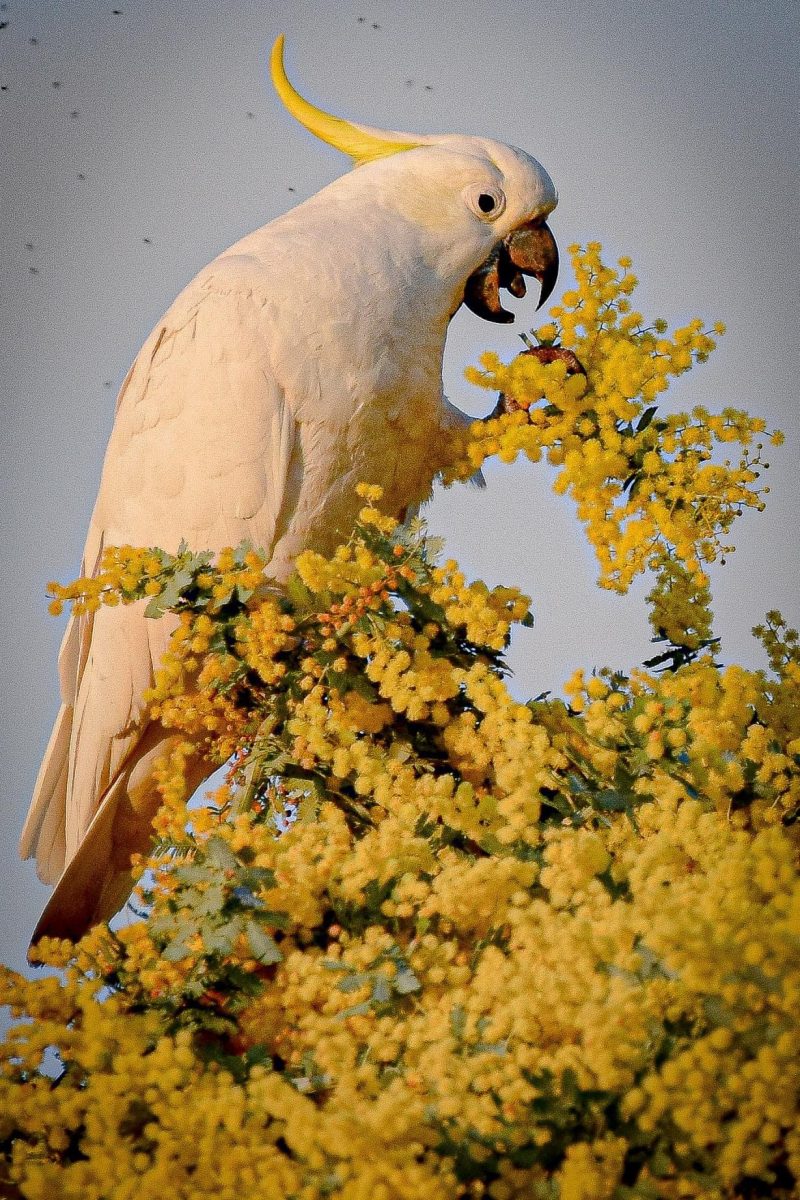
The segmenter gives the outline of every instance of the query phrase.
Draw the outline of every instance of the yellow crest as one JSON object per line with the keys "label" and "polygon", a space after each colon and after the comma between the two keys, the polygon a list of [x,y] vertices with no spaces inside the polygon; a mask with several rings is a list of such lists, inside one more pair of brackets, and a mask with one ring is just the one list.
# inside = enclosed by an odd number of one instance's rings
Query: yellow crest
{"label": "yellow crest", "polygon": [[356,165],[365,163],[425,144],[429,139],[423,137],[415,140],[411,135],[390,131],[384,131],[356,124],[327,113],[313,105],[299,94],[290,82],[286,74],[283,61],[284,35],[279,35],[272,48],[270,67],[272,82],[279,97],[289,112],[308,130],[323,141],[351,157]]}

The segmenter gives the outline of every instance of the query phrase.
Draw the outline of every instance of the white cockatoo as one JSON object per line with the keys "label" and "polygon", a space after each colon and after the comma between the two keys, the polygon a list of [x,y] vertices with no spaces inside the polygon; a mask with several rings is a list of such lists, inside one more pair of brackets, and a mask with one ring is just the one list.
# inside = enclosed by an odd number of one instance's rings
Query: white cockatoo
{"label": "white cockatoo", "polygon": [[[398,515],[428,497],[453,427],[469,420],[443,397],[441,367],[448,324],[462,302],[490,321],[511,321],[500,302],[500,287],[523,296],[525,273],[541,281],[541,304],[554,286],[559,257],[546,219],[557,203],[556,189],[540,163],[519,149],[486,138],[387,132],[331,116],[303,99],[285,76],[282,36],[272,49],[271,70],[275,89],[289,112],[316,136],[350,156],[356,169],[222,253],[186,287],[147,339],[123,383],[84,554],[82,574],[94,573],[105,546],[126,544],[175,551],[183,538],[195,549],[217,550],[245,539],[268,553],[270,576],[284,581],[298,553],[308,547],[327,553],[349,534],[361,502],[354,489],[359,481],[382,484],[386,509]],[[146,849],[159,800],[153,766],[169,747],[169,734],[146,714],[143,699],[175,624],[171,616],[147,620],[139,603],[70,619],[59,658],[62,704],[39,774],[21,840],[21,855],[36,857],[40,878],[57,886],[33,934],[75,938],[122,906],[130,889],[130,854]],[[190,773],[195,787],[214,769],[198,755]]]}

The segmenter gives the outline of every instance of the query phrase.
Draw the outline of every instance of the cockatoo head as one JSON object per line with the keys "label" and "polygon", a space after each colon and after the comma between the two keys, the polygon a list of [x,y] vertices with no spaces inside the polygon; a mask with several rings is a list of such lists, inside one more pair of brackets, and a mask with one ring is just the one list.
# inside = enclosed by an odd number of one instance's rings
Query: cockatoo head
{"label": "cockatoo head", "polygon": [[382,203],[423,231],[440,256],[451,257],[454,273],[467,278],[458,300],[485,319],[503,323],[513,321],[514,315],[503,308],[499,294],[502,287],[518,298],[525,295],[524,275],[536,277],[541,285],[539,307],[550,297],[558,272],[558,250],[546,219],[557,203],[556,189],[546,170],[531,156],[517,148],[488,139],[454,135],[416,135],[381,130],[335,117],[312,105],[297,92],[287,78],[283,62],[283,35],[273,45],[270,70],[276,91],[291,114],[320,139],[349,155]]}

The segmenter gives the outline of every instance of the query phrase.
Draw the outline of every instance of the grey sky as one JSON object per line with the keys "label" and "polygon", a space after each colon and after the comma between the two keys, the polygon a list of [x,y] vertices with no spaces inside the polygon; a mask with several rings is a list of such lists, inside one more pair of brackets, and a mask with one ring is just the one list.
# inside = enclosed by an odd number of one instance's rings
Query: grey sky
{"label": "grey sky", "polygon": [[[743,518],[734,532],[739,551],[714,577],[718,632],[724,637],[724,659],[762,665],[748,630],[772,606],[797,621],[798,437],[798,7],[795,0],[772,3],[698,0],[424,3],[361,0],[213,3],[208,0],[71,0],[60,3],[8,0],[0,28],[0,282],[4,599],[3,810],[6,829],[0,864],[7,918],[0,959],[18,967],[46,891],[16,858],[16,841],[57,704],[55,661],[63,623],[46,616],[45,583],[75,577],[112,418],[116,390],[144,338],[183,285],[220,250],[326,184],[349,164],[293,123],[270,91],[265,62],[276,33],[286,33],[289,75],[309,98],[337,113],[386,128],[488,135],[521,146],[541,159],[562,197],[550,224],[560,244],[597,238],[612,256],[630,253],[641,280],[636,307],[678,323],[694,315],[727,322],[729,331],[712,360],[667,394],[666,405],[745,406],[787,432],[787,446],[772,452],[768,512]],[[557,688],[577,665],[637,665],[650,651],[642,585],[623,600],[595,588],[596,569],[567,502],[552,496],[545,467],[490,467],[485,493],[460,488],[438,494],[426,515],[471,575],[520,585],[534,597],[536,627],[518,634],[511,657],[520,694]],[[463,382],[462,368],[488,347],[510,357],[535,316],[533,292],[510,329],[489,326],[464,311],[454,320],[446,360],[446,391],[461,408],[483,414],[492,401]]]}

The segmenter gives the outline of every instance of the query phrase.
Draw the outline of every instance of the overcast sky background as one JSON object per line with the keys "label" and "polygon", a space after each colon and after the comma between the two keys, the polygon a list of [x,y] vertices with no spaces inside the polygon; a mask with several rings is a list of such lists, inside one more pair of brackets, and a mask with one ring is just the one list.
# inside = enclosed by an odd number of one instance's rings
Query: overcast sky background
{"label": "overcast sky background", "polygon": [[[773,606],[798,622],[798,277],[798,0],[526,0],[474,0],[463,3],[162,0],[9,0],[0,9],[0,373],[2,406],[3,726],[2,961],[18,968],[47,891],[15,854],[18,836],[57,705],[56,656],[64,622],[47,616],[44,584],[76,576],[119,386],[144,339],[184,284],[223,248],[324,186],[349,166],[347,159],[316,141],[285,114],[271,89],[265,64],[275,35],[287,34],[287,71],[302,93],[332,112],[384,128],[486,135],[524,147],[545,165],[560,191],[560,204],[550,222],[559,244],[600,239],[611,258],[630,253],[642,281],[635,306],[674,325],[696,315],[729,325],[716,355],[666,394],[665,405],[744,406],[786,432],[786,446],[769,454],[772,493],[766,513],[746,515],[734,529],[738,552],[712,575],[723,660],[763,665],[748,630]],[[520,696],[558,688],[576,666],[634,666],[651,653],[642,584],[623,600],[596,589],[596,567],[567,501],[553,497],[547,467],[489,467],[487,491],[458,488],[437,494],[426,516],[471,577],[519,585],[533,596],[536,626],[518,633],[510,656]],[[509,358],[521,347],[516,334],[535,323],[535,286],[511,328],[493,326],[462,310],[451,326],[444,381],[451,400],[478,416],[493,399],[463,382],[463,368],[490,347]],[[565,268],[555,295],[571,284]]]}

